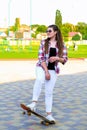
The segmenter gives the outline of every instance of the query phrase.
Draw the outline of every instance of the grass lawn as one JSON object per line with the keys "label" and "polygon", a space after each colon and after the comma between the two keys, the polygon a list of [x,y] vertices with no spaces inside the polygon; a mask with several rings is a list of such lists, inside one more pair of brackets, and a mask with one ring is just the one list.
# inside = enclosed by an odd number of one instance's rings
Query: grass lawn
{"label": "grass lawn", "polygon": [[38,54],[36,50],[36,52],[31,51],[27,52],[23,51],[24,52],[1,52],[0,55],[0,59],[34,59],[38,58]]}
{"label": "grass lawn", "polygon": [[[38,51],[39,45],[33,45],[29,46],[25,46],[25,48],[22,47],[24,46],[12,46],[8,48],[7,46],[2,47],[1,45],[0,48],[0,59],[37,59],[38,57]],[[71,58],[87,58],[87,45],[78,45],[78,49],[75,51],[73,50],[73,46],[70,46],[70,48],[68,48],[68,57]]]}
{"label": "grass lawn", "polygon": [[72,49],[74,48],[71,46],[68,50],[68,57],[71,58],[87,58],[87,45],[78,45],[78,49],[76,51]]}

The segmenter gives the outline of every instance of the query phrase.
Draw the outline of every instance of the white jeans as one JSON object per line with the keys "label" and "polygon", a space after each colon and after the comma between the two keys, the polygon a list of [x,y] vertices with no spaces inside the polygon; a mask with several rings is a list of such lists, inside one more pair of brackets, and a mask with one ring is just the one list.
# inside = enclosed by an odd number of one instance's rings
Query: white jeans
{"label": "white jeans", "polygon": [[53,95],[53,88],[54,88],[57,77],[57,75],[55,71],[56,70],[49,70],[49,71],[51,78],[50,80],[45,80],[45,73],[43,69],[41,68],[43,67],[36,67],[36,80],[34,85],[33,94],[33,99],[31,100],[36,101],[38,101],[39,95],[40,97],[41,89],[44,82],[45,84],[45,98],[46,112],[51,112],[52,111],[52,107]]}

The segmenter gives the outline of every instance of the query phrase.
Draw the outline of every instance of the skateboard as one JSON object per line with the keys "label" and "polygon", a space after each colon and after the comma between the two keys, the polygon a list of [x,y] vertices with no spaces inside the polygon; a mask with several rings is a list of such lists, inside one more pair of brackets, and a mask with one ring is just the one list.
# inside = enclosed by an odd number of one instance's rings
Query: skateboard
{"label": "skateboard", "polygon": [[30,115],[32,114],[36,116],[41,119],[42,119],[41,124],[48,126],[49,125],[55,124],[55,121],[51,121],[49,120],[41,114],[32,110],[24,104],[20,104],[21,108],[26,111],[23,112],[23,114],[26,114],[26,112],[28,116],[32,116]]}

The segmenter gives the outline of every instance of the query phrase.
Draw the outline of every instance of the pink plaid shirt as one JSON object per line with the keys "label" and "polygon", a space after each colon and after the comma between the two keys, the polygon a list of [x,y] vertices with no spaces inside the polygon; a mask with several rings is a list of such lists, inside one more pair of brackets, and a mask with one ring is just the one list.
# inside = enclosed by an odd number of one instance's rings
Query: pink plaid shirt
{"label": "pink plaid shirt", "polygon": [[[44,46],[45,42],[46,41],[42,40],[40,46],[38,54],[38,61],[36,65],[39,66],[41,66],[41,63],[45,61],[48,67],[49,52],[50,50],[50,43],[48,49],[48,54],[45,54],[45,47]],[[67,50],[65,44],[63,50],[63,54],[62,58],[64,58],[64,63],[63,63],[64,65],[67,61],[68,60],[67,55]],[[58,63],[60,62],[56,61],[55,64],[55,70],[57,74],[58,74],[60,70],[59,65]],[[59,47],[55,46],[56,50],[56,56],[58,56],[58,48]]]}

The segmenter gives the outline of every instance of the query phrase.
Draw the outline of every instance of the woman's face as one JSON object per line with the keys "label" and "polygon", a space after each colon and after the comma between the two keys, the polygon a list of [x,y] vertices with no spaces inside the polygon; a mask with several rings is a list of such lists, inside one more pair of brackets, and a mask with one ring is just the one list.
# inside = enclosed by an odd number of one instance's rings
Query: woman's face
{"label": "woman's face", "polygon": [[47,32],[47,36],[48,38],[52,38],[56,36],[56,31],[53,30],[53,28],[48,28],[46,32]]}

